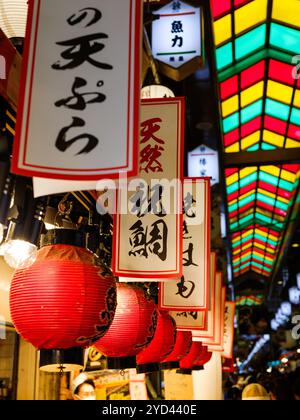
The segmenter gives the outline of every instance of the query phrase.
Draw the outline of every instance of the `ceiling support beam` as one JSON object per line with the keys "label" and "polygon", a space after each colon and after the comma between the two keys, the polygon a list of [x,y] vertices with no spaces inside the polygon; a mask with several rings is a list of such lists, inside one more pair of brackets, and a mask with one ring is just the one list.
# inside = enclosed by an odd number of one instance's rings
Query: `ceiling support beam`
{"label": "ceiling support beam", "polygon": [[268,165],[275,165],[296,163],[300,163],[300,148],[292,148],[290,149],[279,149],[268,151],[263,150],[252,152],[248,152],[230,153],[224,154],[224,165],[228,168],[232,167],[236,168],[243,167],[255,166]]}

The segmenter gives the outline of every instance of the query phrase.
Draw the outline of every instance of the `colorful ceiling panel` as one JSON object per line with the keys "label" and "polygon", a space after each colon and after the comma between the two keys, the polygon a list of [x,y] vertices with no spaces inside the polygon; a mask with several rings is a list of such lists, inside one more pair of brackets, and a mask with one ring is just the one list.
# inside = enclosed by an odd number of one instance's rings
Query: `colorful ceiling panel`
{"label": "colorful ceiling panel", "polygon": [[292,203],[299,185],[300,171],[300,165],[288,165],[252,167],[239,169],[235,168],[226,170],[226,178],[229,224],[232,240],[232,260],[234,277],[238,277],[251,270],[264,276],[271,276],[278,253],[284,230],[288,221]]}
{"label": "colorful ceiling panel", "polygon": [[236,299],[236,305],[239,306],[257,306],[262,305],[264,300],[264,296],[262,295],[252,295],[248,296],[237,296]]}
{"label": "colorful ceiling panel", "polygon": [[217,66],[219,74],[219,85],[221,104],[222,125],[224,137],[224,148],[226,153],[230,153],[242,151],[273,150],[279,148],[300,148],[300,79],[295,78],[295,63],[292,58],[300,52],[300,0],[290,0],[286,2],[281,0],[226,1],[222,0],[212,0],[212,6],[214,21]]}
{"label": "colorful ceiling panel", "polygon": [[[211,0],[215,38],[216,60],[219,82],[220,110],[224,149],[225,153],[251,152],[283,149],[300,148],[300,79],[297,75],[297,59],[295,55],[300,54],[300,0]],[[300,165],[286,165],[276,166],[259,166],[226,169],[226,181],[228,204],[229,224],[232,241],[232,260],[234,276],[238,277],[252,270],[260,275],[270,277],[274,268],[298,188],[300,173]]]}

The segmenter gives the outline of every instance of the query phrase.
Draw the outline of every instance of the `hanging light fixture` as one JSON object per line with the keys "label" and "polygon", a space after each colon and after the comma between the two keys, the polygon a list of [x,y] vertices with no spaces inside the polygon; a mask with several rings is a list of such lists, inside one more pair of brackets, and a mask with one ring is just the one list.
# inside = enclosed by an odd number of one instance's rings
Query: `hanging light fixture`
{"label": "hanging light fixture", "polygon": [[191,374],[202,350],[202,343],[200,342],[193,342],[190,350],[188,354],[180,360],[180,369],[176,372],[183,374]]}
{"label": "hanging light fixture", "polygon": [[157,327],[152,341],[142,352],[138,354],[137,359],[137,372],[142,373],[158,371],[159,369],[159,365],[173,350],[175,345],[176,339],[176,326],[175,322],[171,316],[166,312],[159,311],[158,314]]}
{"label": "hanging light fixture", "polygon": [[73,348],[60,350],[41,350],[39,353],[39,360],[40,370],[45,372],[58,373],[63,373],[82,370],[85,364],[85,350],[78,347]]}
{"label": "hanging light fixture", "polygon": [[37,256],[37,246],[44,224],[43,222],[47,205],[48,198],[44,197],[36,200],[33,197],[33,193],[32,184],[25,178],[17,177],[15,187],[14,204],[11,210],[10,220],[6,237],[6,241],[3,245],[3,255],[6,262],[11,268],[16,269],[26,268],[33,264]]}
{"label": "hanging light fixture", "polygon": [[107,333],[95,344],[95,348],[108,358],[107,361],[109,369],[127,369],[136,367],[136,357],[151,341],[155,332],[157,315],[154,301],[146,295],[144,291],[139,287],[124,283],[117,283],[117,306],[114,319]]}
{"label": "hanging light fixture", "polygon": [[0,0],[0,28],[5,34],[8,38],[24,38],[25,36],[26,25],[27,17],[28,4],[28,0]]}
{"label": "hanging light fixture", "polygon": [[171,98],[175,97],[174,93],[168,88],[162,85],[150,85],[142,88],[141,93],[141,99],[161,98]]}
{"label": "hanging light fixture", "polygon": [[85,248],[86,236],[82,232],[61,229],[49,232],[44,236],[42,234],[42,248],[38,251],[37,260],[29,268],[16,271],[12,281],[10,293],[10,308],[12,319],[16,329],[23,338],[39,350],[63,350],[76,347],[86,348],[98,341],[107,331],[113,319],[116,305],[116,286],[114,278],[107,271],[106,267],[101,266],[96,256]]}
{"label": "hanging light fixture", "polygon": [[192,345],[192,333],[189,331],[177,331],[176,336],[176,342],[173,350],[162,362],[160,367],[163,370],[175,369],[179,368],[179,362],[184,356],[188,354]]}

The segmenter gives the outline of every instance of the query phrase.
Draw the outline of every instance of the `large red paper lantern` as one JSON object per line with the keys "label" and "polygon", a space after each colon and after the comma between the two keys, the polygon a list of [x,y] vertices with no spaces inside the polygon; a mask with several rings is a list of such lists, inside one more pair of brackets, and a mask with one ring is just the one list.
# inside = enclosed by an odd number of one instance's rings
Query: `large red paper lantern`
{"label": "large red paper lantern", "polygon": [[116,305],[116,284],[114,278],[109,274],[105,275],[101,266],[95,264],[96,260],[94,254],[83,248],[67,245],[48,245],[39,250],[36,262],[28,268],[16,271],[13,278],[10,293],[10,309],[13,322],[20,335],[38,349],[65,349],[75,347],[88,347],[102,337],[108,329],[113,319]]}
{"label": "large red paper lantern", "polygon": [[176,338],[176,342],[173,351],[164,359],[160,365],[161,369],[174,369],[179,368],[179,362],[184,356],[188,354],[192,345],[192,333],[189,331],[177,331]]}
{"label": "large red paper lantern", "polygon": [[189,374],[191,373],[202,350],[202,343],[200,342],[193,342],[191,348],[189,352],[186,356],[181,359],[180,364],[180,369],[179,373]]}
{"label": "large red paper lantern", "polygon": [[155,333],[157,313],[154,301],[150,298],[146,296],[145,292],[139,287],[124,283],[117,283],[117,306],[114,319],[107,333],[95,344],[95,348],[108,358],[108,368],[117,369],[135,368],[136,364],[136,355],[142,351],[151,341]]}
{"label": "large red paper lantern", "polygon": [[202,346],[201,352],[200,352],[193,368],[193,370],[202,370],[204,369],[204,365],[208,363],[211,360],[212,356],[212,352],[209,352],[207,346]]}
{"label": "large red paper lantern", "polygon": [[166,312],[158,312],[157,326],[155,334],[153,339],[149,345],[137,356],[137,373],[143,373],[157,371],[159,370],[159,365],[173,350],[175,345],[176,339],[176,326],[175,322],[171,316]]}

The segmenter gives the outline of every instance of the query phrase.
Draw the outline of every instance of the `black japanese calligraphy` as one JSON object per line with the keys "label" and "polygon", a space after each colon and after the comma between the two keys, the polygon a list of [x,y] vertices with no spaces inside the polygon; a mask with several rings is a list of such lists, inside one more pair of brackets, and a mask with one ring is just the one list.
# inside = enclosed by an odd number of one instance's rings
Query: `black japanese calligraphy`
{"label": "black japanese calligraphy", "polygon": [[183,257],[183,266],[186,267],[193,266],[198,267],[198,265],[193,262],[193,257],[194,245],[193,243],[189,243],[188,249],[184,252],[183,251],[183,256],[187,255],[187,258]]}
{"label": "black japanese calligraphy", "polygon": [[183,26],[181,21],[175,21],[173,22],[172,23],[172,28],[171,32],[174,33],[182,33],[183,31]]}
{"label": "black japanese calligraphy", "polygon": [[[67,19],[68,24],[72,26],[76,25],[80,23],[88,18],[89,20],[85,27],[87,27],[91,26],[96,23],[102,18],[102,14],[101,11],[95,8],[88,7],[83,9],[82,9],[78,12],[74,14]],[[90,20],[89,16],[93,16]]]}
{"label": "black japanese calligraphy", "polygon": [[130,210],[132,214],[136,214],[139,217],[143,217],[148,214],[152,213],[160,217],[166,216],[166,212],[163,206],[162,202],[163,186],[159,184],[155,184],[152,188],[148,187],[148,195],[141,188],[142,186],[138,187],[136,192],[129,199],[129,201],[134,204]]}
{"label": "black japanese calligraphy", "polygon": [[67,135],[70,129],[78,127],[85,127],[85,122],[82,118],[73,117],[72,123],[68,126],[61,129],[58,135],[55,146],[59,151],[64,152],[67,150],[75,143],[82,140],[87,140],[86,146],[77,153],[77,155],[86,154],[90,152],[95,149],[98,145],[99,141],[96,137],[90,134],[81,134],[68,140],[67,139]]}
{"label": "black japanese calligraphy", "polygon": [[198,312],[179,312],[181,313],[176,313],[176,317],[186,318],[190,317],[194,319],[196,321],[198,318]]}
{"label": "black japanese calligraphy", "polygon": [[173,10],[176,11],[180,10],[181,9],[181,5],[180,1],[174,1],[172,7]]}
{"label": "black japanese calligraphy", "polygon": [[101,33],[95,33],[97,34],[86,35],[65,41],[57,42],[57,45],[68,47],[66,50],[61,53],[61,57],[68,61],[63,65],[60,60],[53,64],[52,68],[56,70],[62,70],[73,69],[78,67],[87,62],[96,67],[101,69],[110,70],[114,68],[110,64],[102,63],[91,57],[105,48],[105,44],[99,41],[103,39],[108,39],[108,35]]}
{"label": "black japanese calligraphy", "polygon": [[195,283],[191,281],[186,281],[184,277],[184,275],[181,279],[181,281],[177,284],[178,290],[179,291],[175,294],[178,295],[180,295],[182,298],[187,299],[192,295],[195,289]]}
{"label": "black japanese calligraphy", "polygon": [[[55,106],[59,107],[63,106],[71,109],[78,110],[82,110],[86,109],[87,104],[101,103],[101,102],[105,101],[106,97],[104,94],[97,92],[89,92],[79,93],[77,90],[87,85],[87,82],[84,78],[76,77],[72,87],[73,96],[60,100],[55,103]],[[96,87],[102,87],[104,83],[103,81],[99,81]]]}
{"label": "black japanese calligraphy", "polygon": [[182,47],[183,45],[183,37],[181,37],[177,35],[172,39],[172,48],[174,48],[178,43],[178,47]]}
{"label": "black japanese calligraphy", "polygon": [[188,193],[184,199],[184,213],[186,217],[190,218],[194,218],[196,217],[195,208],[192,204],[196,204],[196,200],[193,197],[191,193]]}
{"label": "black japanese calligraphy", "polygon": [[132,248],[130,252],[129,251],[129,256],[140,256],[148,258],[150,253],[156,255],[164,262],[167,258],[167,248],[168,232],[168,228],[166,224],[163,220],[159,220],[149,226],[145,227],[144,226],[141,220],[138,220],[130,229],[131,235],[129,239],[130,244]]}

